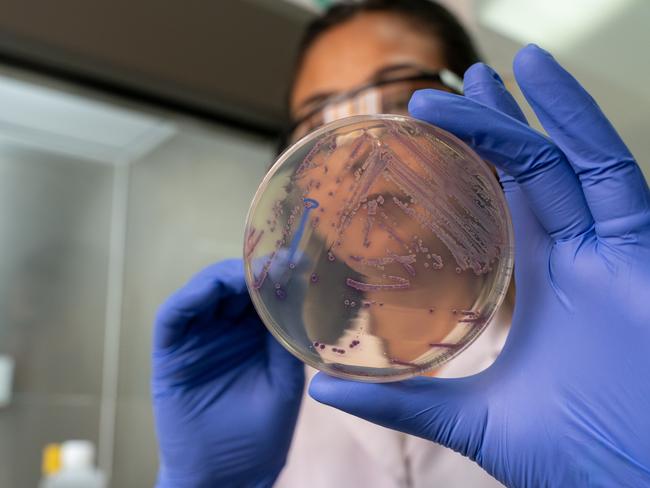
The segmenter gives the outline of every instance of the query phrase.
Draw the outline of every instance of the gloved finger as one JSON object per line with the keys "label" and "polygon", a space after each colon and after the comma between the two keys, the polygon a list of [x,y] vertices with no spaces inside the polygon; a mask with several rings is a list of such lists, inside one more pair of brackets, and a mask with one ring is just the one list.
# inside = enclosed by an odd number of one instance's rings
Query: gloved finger
{"label": "gloved finger", "polygon": [[414,93],[409,104],[409,111],[415,117],[429,122],[451,132],[474,148],[479,154],[513,177],[525,194],[532,210],[548,233],[556,239],[569,239],[585,232],[594,224],[576,175],[563,154],[549,139],[514,118],[467,98],[436,90],[419,90]]}
{"label": "gloved finger", "polygon": [[525,124],[528,124],[526,117],[513,97],[506,88],[499,74],[490,67],[484,63],[479,62],[471,66],[466,72],[464,76],[464,96],[503,113]]}
{"label": "gloved finger", "polygon": [[[464,93],[465,97],[476,101],[510,116],[519,121],[526,124],[528,123],[525,116],[514,99],[506,89],[500,76],[490,67],[483,63],[475,63],[465,72],[464,79]],[[501,170],[497,168],[498,175],[504,190],[511,185],[516,185],[514,178]]]}
{"label": "gloved finger", "polygon": [[267,333],[267,344],[268,366],[267,370],[270,376],[271,382],[275,386],[288,394],[295,394],[302,395],[305,380],[304,371],[304,364],[283,347],[270,333]]}
{"label": "gloved finger", "polygon": [[[251,305],[246,286],[242,261],[233,259],[219,262],[206,268],[193,277],[185,286],[173,294],[159,309],[154,326],[153,339],[154,349],[164,348],[173,345],[184,333],[188,325],[195,319],[205,313],[217,312],[217,308],[230,316],[236,316]],[[219,306],[223,303],[224,307]]]}
{"label": "gloved finger", "polygon": [[[535,260],[526,259],[527,256],[542,256],[549,243],[546,234],[534,214],[530,210],[526,197],[512,177],[499,170],[499,175],[510,210],[514,224],[515,244],[515,265],[516,282],[521,283],[538,273],[539,266]],[[464,78],[464,91],[466,97],[499,111],[523,123],[527,123],[525,116],[514,98],[507,90],[500,76],[490,67],[482,63],[476,63],[466,71]]]}
{"label": "gloved finger", "polygon": [[[650,192],[639,167],[616,131],[593,99],[579,83],[547,52],[534,45],[530,45],[519,51],[514,60],[514,73],[523,93],[549,135],[566,155],[579,177],[599,235],[608,234],[610,229],[602,227],[606,222],[647,212],[650,205]],[[631,229],[623,229],[616,227],[615,234]]]}
{"label": "gloved finger", "polygon": [[419,377],[399,382],[382,384],[355,382],[331,377],[323,373],[318,373],[312,380],[309,387],[309,395],[318,401],[379,425],[430,440],[439,443],[475,460],[482,442],[487,416],[487,403],[484,395],[479,394],[473,383],[475,377],[444,379]]}

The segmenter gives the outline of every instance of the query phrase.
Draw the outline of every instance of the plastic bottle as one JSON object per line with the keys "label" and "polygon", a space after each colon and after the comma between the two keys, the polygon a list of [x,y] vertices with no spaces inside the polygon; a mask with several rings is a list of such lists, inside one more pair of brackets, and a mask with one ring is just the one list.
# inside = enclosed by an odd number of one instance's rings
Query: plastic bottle
{"label": "plastic bottle", "polygon": [[60,449],[60,470],[49,474],[45,473],[45,477],[40,484],[40,488],[106,488],[106,481],[105,477],[94,465],[95,450],[93,445],[90,441],[78,440],[70,440],[61,444]]}

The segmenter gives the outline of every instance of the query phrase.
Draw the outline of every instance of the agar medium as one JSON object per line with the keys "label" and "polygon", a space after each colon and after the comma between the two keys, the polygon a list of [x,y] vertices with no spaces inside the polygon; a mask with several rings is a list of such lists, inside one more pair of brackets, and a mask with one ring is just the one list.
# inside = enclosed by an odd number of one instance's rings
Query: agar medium
{"label": "agar medium", "polygon": [[245,229],[244,257],[247,286],[259,316],[281,344],[304,362],[334,376],[365,381],[394,381],[417,375],[441,366],[465,349],[487,326],[507,292],[513,265],[513,238],[509,215],[503,194],[491,169],[468,146],[454,136],[427,123],[402,115],[353,116],[328,124],[301,139],[280,156],[259,187],[249,211]]}

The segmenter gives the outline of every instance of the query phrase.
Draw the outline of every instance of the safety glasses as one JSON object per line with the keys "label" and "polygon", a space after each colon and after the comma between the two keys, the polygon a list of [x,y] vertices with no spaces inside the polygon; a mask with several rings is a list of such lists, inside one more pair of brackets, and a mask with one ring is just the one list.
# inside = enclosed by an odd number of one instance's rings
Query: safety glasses
{"label": "safety glasses", "polygon": [[408,114],[408,102],[413,92],[419,89],[432,88],[462,94],[463,88],[461,78],[451,71],[444,69],[437,71],[427,71],[415,68],[409,65],[391,66],[389,72],[383,71],[381,79],[377,79],[347,92],[336,94],[303,107],[297,115],[286,134],[285,141],[290,144],[317,128],[329,122],[351,115],[381,114]]}

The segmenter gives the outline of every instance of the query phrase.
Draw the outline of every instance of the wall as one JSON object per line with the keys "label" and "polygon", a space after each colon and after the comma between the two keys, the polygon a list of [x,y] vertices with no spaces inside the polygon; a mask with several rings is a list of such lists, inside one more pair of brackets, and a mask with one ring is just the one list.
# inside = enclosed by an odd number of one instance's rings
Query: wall
{"label": "wall", "polygon": [[112,170],[110,166],[62,156],[0,140],[0,283],[0,353],[10,355],[16,362],[13,402],[0,411],[0,487],[34,487],[40,470],[40,450],[48,441],[72,438],[84,438],[97,442],[99,437],[104,318],[106,303]]}
{"label": "wall", "polygon": [[132,166],[126,246],[124,297],[119,360],[120,364],[115,452],[115,486],[126,487],[152,486],[157,461],[153,432],[149,388],[151,324],[156,310],[166,297],[204,266],[224,258],[241,256],[243,227],[248,206],[270,158],[270,146],[239,133],[220,131],[192,124],[180,126],[175,136]]}
{"label": "wall", "polygon": [[243,226],[248,205],[273,152],[269,141],[219,126],[132,106],[38,78],[0,68],[0,118],[0,353],[14,358],[16,366],[13,397],[9,406],[0,409],[0,488],[36,486],[40,470],[41,450],[46,443],[75,438],[89,439],[98,446],[99,464],[113,475],[111,486],[128,487],[152,486],[158,462],[149,394],[151,324],[156,310],[164,298],[207,263],[241,254]]}

